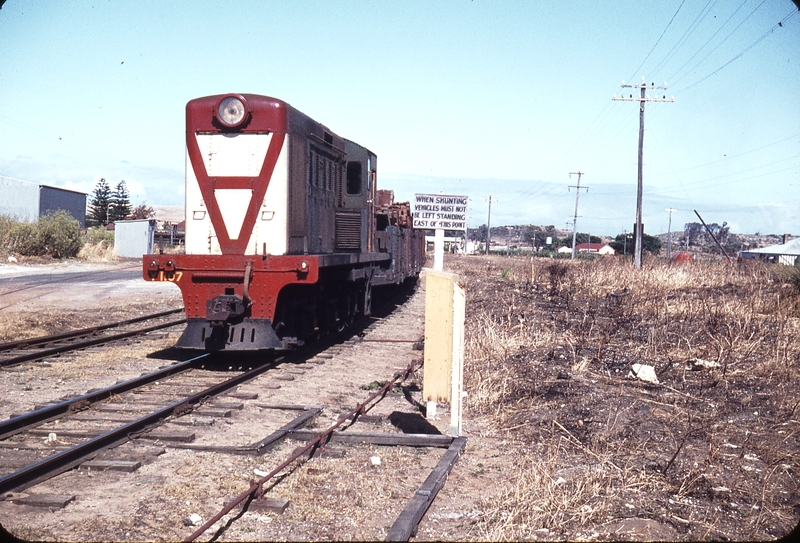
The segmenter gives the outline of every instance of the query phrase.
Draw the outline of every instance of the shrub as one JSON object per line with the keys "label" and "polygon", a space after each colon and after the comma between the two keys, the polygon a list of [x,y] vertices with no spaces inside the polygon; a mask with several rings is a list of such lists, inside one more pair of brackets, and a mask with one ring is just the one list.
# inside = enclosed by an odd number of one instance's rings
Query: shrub
{"label": "shrub", "polygon": [[80,223],[65,211],[57,211],[56,213],[40,218],[38,224],[39,240],[43,253],[58,258],[69,258],[77,255],[82,245],[80,238]]}
{"label": "shrub", "polygon": [[22,255],[31,256],[40,254],[39,249],[38,234],[36,225],[32,223],[19,222],[11,226],[6,236],[5,242],[9,251],[18,253]]}
{"label": "shrub", "polygon": [[9,232],[14,225],[18,223],[17,220],[7,215],[0,215],[0,244],[4,247],[6,246],[7,238]]}
{"label": "shrub", "polygon": [[107,231],[102,227],[99,226],[88,229],[85,239],[86,243],[97,246],[102,246],[104,249],[114,245],[115,237],[114,233]]}
{"label": "shrub", "polygon": [[28,223],[6,218],[0,221],[0,233],[4,247],[23,256],[42,256],[47,255],[57,258],[67,258],[76,256],[82,245],[80,238],[79,222],[64,211],[59,211],[53,214],[42,217],[37,223]]}

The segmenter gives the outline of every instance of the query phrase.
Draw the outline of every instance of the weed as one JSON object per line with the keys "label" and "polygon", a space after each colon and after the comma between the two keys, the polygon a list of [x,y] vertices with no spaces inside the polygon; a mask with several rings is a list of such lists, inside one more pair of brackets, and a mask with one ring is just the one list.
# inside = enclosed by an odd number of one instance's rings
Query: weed
{"label": "weed", "polygon": [[792,266],[780,265],[776,266],[775,272],[778,278],[785,283],[793,286],[798,293],[800,293],[800,264],[797,263]]}
{"label": "weed", "polygon": [[360,387],[361,390],[378,390],[383,387],[386,383],[386,381],[374,381],[368,384],[362,384]]}

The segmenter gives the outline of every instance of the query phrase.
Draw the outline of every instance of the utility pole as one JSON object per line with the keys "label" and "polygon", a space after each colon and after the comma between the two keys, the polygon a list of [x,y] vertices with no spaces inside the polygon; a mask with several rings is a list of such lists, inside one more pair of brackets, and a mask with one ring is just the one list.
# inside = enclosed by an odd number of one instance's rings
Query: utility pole
{"label": "utility pole", "polygon": [[[570,179],[572,175],[578,175],[578,180],[577,185],[574,186],[570,185],[569,188],[576,188],[576,199],[574,216],[573,223],[573,231],[572,250],[571,259],[575,260],[576,256],[576,229],[578,209],[578,200],[579,194],[581,187],[580,183],[583,172],[577,171],[579,172],[570,172]],[[587,189],[587,193],[589,187],[583,187]]]}
{"label": "utility pole", "polygon": [[645,102],[674,102],[674,96],[667,100],[665,94],[660,99],[656,95],[650,96],[646,96],[646,90],[650,89],[654,90],[667,88],[666,82],[661,86],[657,86],[653,83],[646,85],[644,77],[642,77],[642,83],[638,85],[630,84],[626,85],[623,80],[621,87],[626,88],[636,88],[640,89],[640,97],[636,98],[631,94],[627,97],[622,96],[618,98],[615,94],[612,99],[616,101],[640,101],[638,156],[638,175],[635,237],[634,262],[635,268],[640,269],[642,265],[642,236],[643,232],[642,221],[642,191],[643,149]]}
{"label": "utility pole", "polygon": [[674,212],[678,210],[672,208],[668,208],[665,210],[669,212],[668,232],[667,259],[671,259],[671,218],[672,212]]}
{"label": "utility pole", "polygon": [[489,256],[489,249],[491,237],[491,213],[492,195],[490,194],[488,198],[488,202],[489,204],[488,208],[487,229],[486,255]]}
{"label": "utility pole", "polygon": [[627,243],[627,233],[626,229],[623,229],[623,243],[624,241],[623,255],[626,255]]}

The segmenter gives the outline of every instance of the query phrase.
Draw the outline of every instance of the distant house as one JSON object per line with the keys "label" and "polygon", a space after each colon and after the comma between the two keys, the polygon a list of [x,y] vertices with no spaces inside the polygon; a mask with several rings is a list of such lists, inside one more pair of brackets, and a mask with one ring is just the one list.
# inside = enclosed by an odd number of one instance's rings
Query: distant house
{"label": "distant house", "polygon": [[800,237],[782,244],[757,249],[753,249],[745,251],[740,251],[739,256],[742,258],[753,259],[757,259],[768,262],[790,265],[800,262]]}
{"label": "distant house", "polygon": [[0,215],[6,215],[24,221],[32,222],[37,220],[41,217],[62,210],[68,213],[79,222],[81,228],[85,228],[86,208],[86,199],[87,195],[83,193],[12,178],[0,176]]}
{"label": "distant house", "polygon": [[595,253],[603,255],[613,255],[617,253],[612,247],[605,243],[581,243],[576,246],[577,252],[582,253]]}
{"label": "distant house", "polygon": [[557,250],[558,253],[571,253],[572,251],[573,250],[569,247],[565,246],[559,246]]}

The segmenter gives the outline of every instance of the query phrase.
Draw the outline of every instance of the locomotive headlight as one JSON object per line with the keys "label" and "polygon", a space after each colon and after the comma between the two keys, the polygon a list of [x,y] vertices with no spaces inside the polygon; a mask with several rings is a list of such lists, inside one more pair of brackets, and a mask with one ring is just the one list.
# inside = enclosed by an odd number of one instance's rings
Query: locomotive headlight
{"label": "locomotive headlight", "polygon": [[247,118],[249,111],[247,104],[243,97],[239,96],[227,96],[221,100],[217,106],[216,113],[217,120],[225,126],[231,128],[239,126],[244,123]]}

